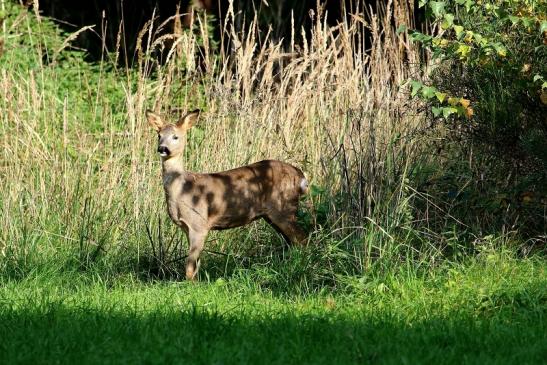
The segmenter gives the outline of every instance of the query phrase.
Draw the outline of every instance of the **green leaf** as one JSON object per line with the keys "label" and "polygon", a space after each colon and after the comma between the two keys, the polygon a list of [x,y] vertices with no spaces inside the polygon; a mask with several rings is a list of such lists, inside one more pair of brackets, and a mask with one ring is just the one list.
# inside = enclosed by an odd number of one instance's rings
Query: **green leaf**
{"label": "green leaf", "polygon": [[427,43],[431,41],[433,38],[433,37],[422,33],[417,31],[413,31],[409,33],[411,40],[416,41],[423,43]]}
{"label": "green leaf", "polygon": [[437,89],[433,87],[427,86],[423,86],[422,91],[422,95],[428,99],[431,99],[436,96],[435,95],[437,91]]}
{"label": "green leaf", "polygon": [[419,2],[419,6],[420,8],[425,6],[426,5],[428,0],[420,0]]}
{"label": "green leaf", "polygon": [[448,103],[453,106],[457,105],[459,103],[460,99],[461,98],[455,97],[449,97],[448,99]]}
{"label": "green leaf", "polygon": [[475,0],[456,0],[456,3],[459,5],[464,5],[466,6],[466,10],[469,11],[473,5],[476,5],[474,1]]}
{"label": "green leaf", "polygon": [[405,24],[401,24],[398,28],[396,32],[396,34],[404,33],[407,29],[407,26]]}
{"label": "green leaf", "polygon": [[443,104],[443,102],[446,98],[446,93],[438,92],[438,90],[435,94],[435,95],[441,104],[442,102]]}
{"label": "green leaf", "polygon": [[547,32],[547,20],[543,20],[542,22],[541,20],[540,27],[540,33],[542,33]]}
{"label": "green leaf", "polygon": [[464,41],[470,44],[473,39],[475,33],[473,31],[469,31],[469,30],[465,32],[465,34]]}
{"label": "green leaf", "polygon": [[520,18],[516,16],[509,15],[508,18],[511,22],[514,26],[515,25],[519,22]]}
{"label": "green leaf", "polygon": [[442,113],[442,109],[444,108],[434,107],[432,107],[432,111],[434,116],[437,117]]}
{"label": "green leaf", "polygon": [[453,24],[454,19],[454,15],[450,14],[446,14],[445,13],[443,23],[442,21],[441,26],[443,29],[447,29],[450,28]]}
{"label": "green leaf", "polygon": [[526,17],[522,17],[522,22],[525,27],[530,28],[534,22],[534,20],[530,18]]}
{"label": "green leaf", "polygon": [[460,39],[462,34],[463,34],[464,28],[463,26],[457,25],[455,26],[454,27],[454,28],[457,38]]}
{"label": "green leaf", "polygon": [[424,85],[420,82],[415,80],[414,80],[410,81],[410,82],[412,90],[411,92],[411,96],[414,97],[422,87]]}
{"label": "green leaf", "polygon": [[542,76],[538,74],[536,74],[533,78],[533,82],[537,82],[539,80],[543,80],[543,76]]}
{"label": "green leaf", "polygon": [[444,107],[442,108],[443,116],[445,119],[449,117],[452,114],[457,113],[457,108],[453,107]]}
{"label": "green leaf", "polygon": [[432,12],[437,18],[441,17],[445,12],[445,5],[446,5],[444,1],[431,1],[429,5]]}
{"label": "green leaf", "polygon": [[455,107],[457,113],[461,116],[465,116],[465,114],[466,108],[462,106],[459,106]]}
{"label": "green leaf", "polygon": [[494,43],[493,46],[497,53],[500,57],[506,57],[507,55],[507,49],[503,45],[499,43]]}
{"label": "green leaf", "polygon": [[475,33],[474,36],[475,39],[477,43],[483,47],[487,46],[488,42],[488,39],[480,34]]}
{"label": "green leaf", "polygon": [[456,53],[458,53],[460,54],[462,58],[466,58],[470,52],[471,51],[471,47],[463,43],[459,45],[456,51]]}
{"label": "green leaf", "polygon": [[466,11],[469,12],[471,10],[474,5],[476,5],[473,0],[467,0],[465,1]]}

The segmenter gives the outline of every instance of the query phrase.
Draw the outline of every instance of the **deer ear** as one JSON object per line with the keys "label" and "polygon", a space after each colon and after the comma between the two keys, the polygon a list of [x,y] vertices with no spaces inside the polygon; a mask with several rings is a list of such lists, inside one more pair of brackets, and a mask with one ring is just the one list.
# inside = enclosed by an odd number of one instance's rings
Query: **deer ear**
{"label": "deer ear", "polygon": [[164,124],[160,116],[150,110],[146,110],[146,115],[148,123],[157,131],[160,131]]}
{"label": "deer ear", "polygon": [[200,114],[200,111],[201,110],[197,109],[190,112],[189,112],[184,116],[177,122],[177,127],[182,128],[185,130],[189,129],[194,125],[198,118]]}

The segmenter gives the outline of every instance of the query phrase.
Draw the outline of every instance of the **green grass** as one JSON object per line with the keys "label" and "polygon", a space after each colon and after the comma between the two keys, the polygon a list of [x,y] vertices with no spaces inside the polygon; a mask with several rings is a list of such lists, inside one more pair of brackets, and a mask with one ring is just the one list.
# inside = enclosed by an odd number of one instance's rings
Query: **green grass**
{"label": "green grass", "polygon": [[418,276],[400,271],[387,274],[371,273],[336,291],[323,290],[319,293],[281,294],[256,287],[244,280],[245,276],[211,282],[145,282],[128,275],[106,280],[98,274],[69,272],[52,274],[34,273],[19,281],[4,281],[0,290],[0,364],[27,363],[188,363],[192,364],[273,363],[347,364],[352,363],[392,364],[444,363],[509,364],[540,364],[547,358],[547,278],[545,261],[541,259],[517,260],[505,255],[491,254],[463,264],[431,270]]}

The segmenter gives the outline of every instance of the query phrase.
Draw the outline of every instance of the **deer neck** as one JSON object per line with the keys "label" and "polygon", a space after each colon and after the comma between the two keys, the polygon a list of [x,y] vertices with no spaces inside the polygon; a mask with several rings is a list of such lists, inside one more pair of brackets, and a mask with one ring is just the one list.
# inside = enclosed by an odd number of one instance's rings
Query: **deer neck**
{"label": "deer neck", "polygon": [[172,186],[174,181],[184,179],[185,175],[187,174],[184,168],[183,163],[182,155],[177,156],[162,160],[162,168],[163,184],[166,191]]}

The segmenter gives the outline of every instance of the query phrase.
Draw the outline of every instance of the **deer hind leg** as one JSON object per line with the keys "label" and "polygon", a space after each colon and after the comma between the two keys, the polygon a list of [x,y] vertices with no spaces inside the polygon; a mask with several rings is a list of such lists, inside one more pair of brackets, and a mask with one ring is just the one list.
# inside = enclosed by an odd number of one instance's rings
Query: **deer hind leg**
{"label": "deer hind leg", "polygon": [[204,247],[205,238],[206,238],[208,231],[197,231],[189,229],[188,235],[189,247],[189,251],[188,256],[186,260],[186,279],[192,281],[194,280],[199,269],[199,257]]}
{"label": "deer hind leg", "polygon": [[283,213],[275,212],[275,213],[267,215],[266,220],[269,224],[273,226],[278,232],[282,234],[285,239],[291,244],[296,245],[307,245],[307,236],[303,229],[297,224],[296,212]]}

